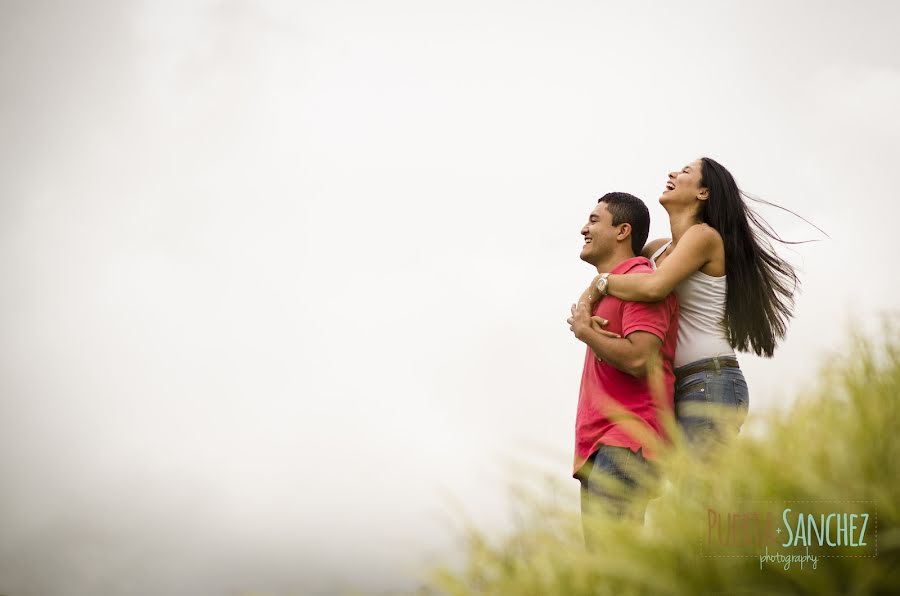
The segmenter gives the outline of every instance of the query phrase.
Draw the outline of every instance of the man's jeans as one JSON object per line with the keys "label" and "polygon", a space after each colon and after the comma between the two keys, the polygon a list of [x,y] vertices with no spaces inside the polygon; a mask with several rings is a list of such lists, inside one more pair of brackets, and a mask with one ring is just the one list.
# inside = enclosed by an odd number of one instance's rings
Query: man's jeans
{"label": "man's jeans", "polygon": [[656,497],[659,480],[659,474],[656,465],[645,459],[641,451],[636,452],[624,447],[601,445],[587,461],[580,471],[582,515],[586,546],[591,551],[597,543],[597,537],[593,536],[588,519],[592,515],[598,513],[620,519],[631,520],[642,525],[648,501]]}

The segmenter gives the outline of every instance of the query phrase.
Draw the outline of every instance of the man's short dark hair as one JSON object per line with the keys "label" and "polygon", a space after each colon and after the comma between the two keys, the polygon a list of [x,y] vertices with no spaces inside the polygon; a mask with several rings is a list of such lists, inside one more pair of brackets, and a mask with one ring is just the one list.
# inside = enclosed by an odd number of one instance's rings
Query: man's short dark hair
{"label": "man's short dark hair", "polygon": [[649,234],[650,218],[648,209],[643,201],[631,194],[622,192],[610,192],[601,197],[597,203],[605,202],[613,220],[612,225],[617,226],[627,222],[631,227],[631,244],[634,255],[640,255]]}

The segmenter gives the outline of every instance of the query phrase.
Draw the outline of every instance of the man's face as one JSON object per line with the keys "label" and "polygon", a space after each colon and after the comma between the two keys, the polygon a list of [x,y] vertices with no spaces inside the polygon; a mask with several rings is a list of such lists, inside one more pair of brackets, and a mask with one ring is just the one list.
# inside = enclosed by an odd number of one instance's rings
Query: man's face
{"label": "man's face", "polygon": [[593,265],[597,265],[608,255],[614,251],[620,226],[612,226],[613,216],[609,213],[606,202],[599,202],[590,213],[587,224],[580,231],[585,241],[580,254],[581,259]]}

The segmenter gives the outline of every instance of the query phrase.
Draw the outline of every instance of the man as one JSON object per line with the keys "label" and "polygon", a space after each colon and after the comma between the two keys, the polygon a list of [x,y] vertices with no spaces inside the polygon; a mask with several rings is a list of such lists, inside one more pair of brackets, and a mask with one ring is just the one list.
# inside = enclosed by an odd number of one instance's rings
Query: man
{"label": "man", "polygon": [[[610,296],[603,297],[589,313],[590,304],[585,299],[572,307],[572,316],[567,320],[576,337],[587,345],[577,410],[574,476],[582,483],[582,513],[599,508],[611,515],[643,523],[647,502],[654,496],[657,473],[653,462],[660,440],[665,440],[664,417],[672,412],[674,385],[672,368],[677,336],[677,301],[671,293],[665,300],[654,303],[626,302]],[[649,215],[646,205],[639,199],[627,193],[613,192],[601,197],[581,232],[585,241],[579,258],[595,266],[601,276],[598,284],[604,284],[606,274],[638,274],[652,272],[650,262],[639,255],[649,233]],[[589,535],[589,524],[585,523],[585,536],[589,549],[594,542]],[[606,320],[605,330],[599,326]]]}

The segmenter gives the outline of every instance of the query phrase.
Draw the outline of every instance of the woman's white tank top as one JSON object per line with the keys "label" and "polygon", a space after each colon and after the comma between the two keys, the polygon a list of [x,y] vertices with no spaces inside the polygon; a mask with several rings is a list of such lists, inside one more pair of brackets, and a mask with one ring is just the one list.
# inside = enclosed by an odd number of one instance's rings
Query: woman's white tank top
{"label": "woman's white tank top", "polygon": [[[734,351],[728,342],[724,325],[727,285],[726,276],[716,277],[705,274],[698,270],[677,285],[674,291],[678,300],[679,311],[677,344],[674,362],[676,368],[689,364],[698,360],[720,356],[734,356]],[[652,267],[656,268],[656,258],[664,252],[672,242],[670,241],[651,256]]]}

